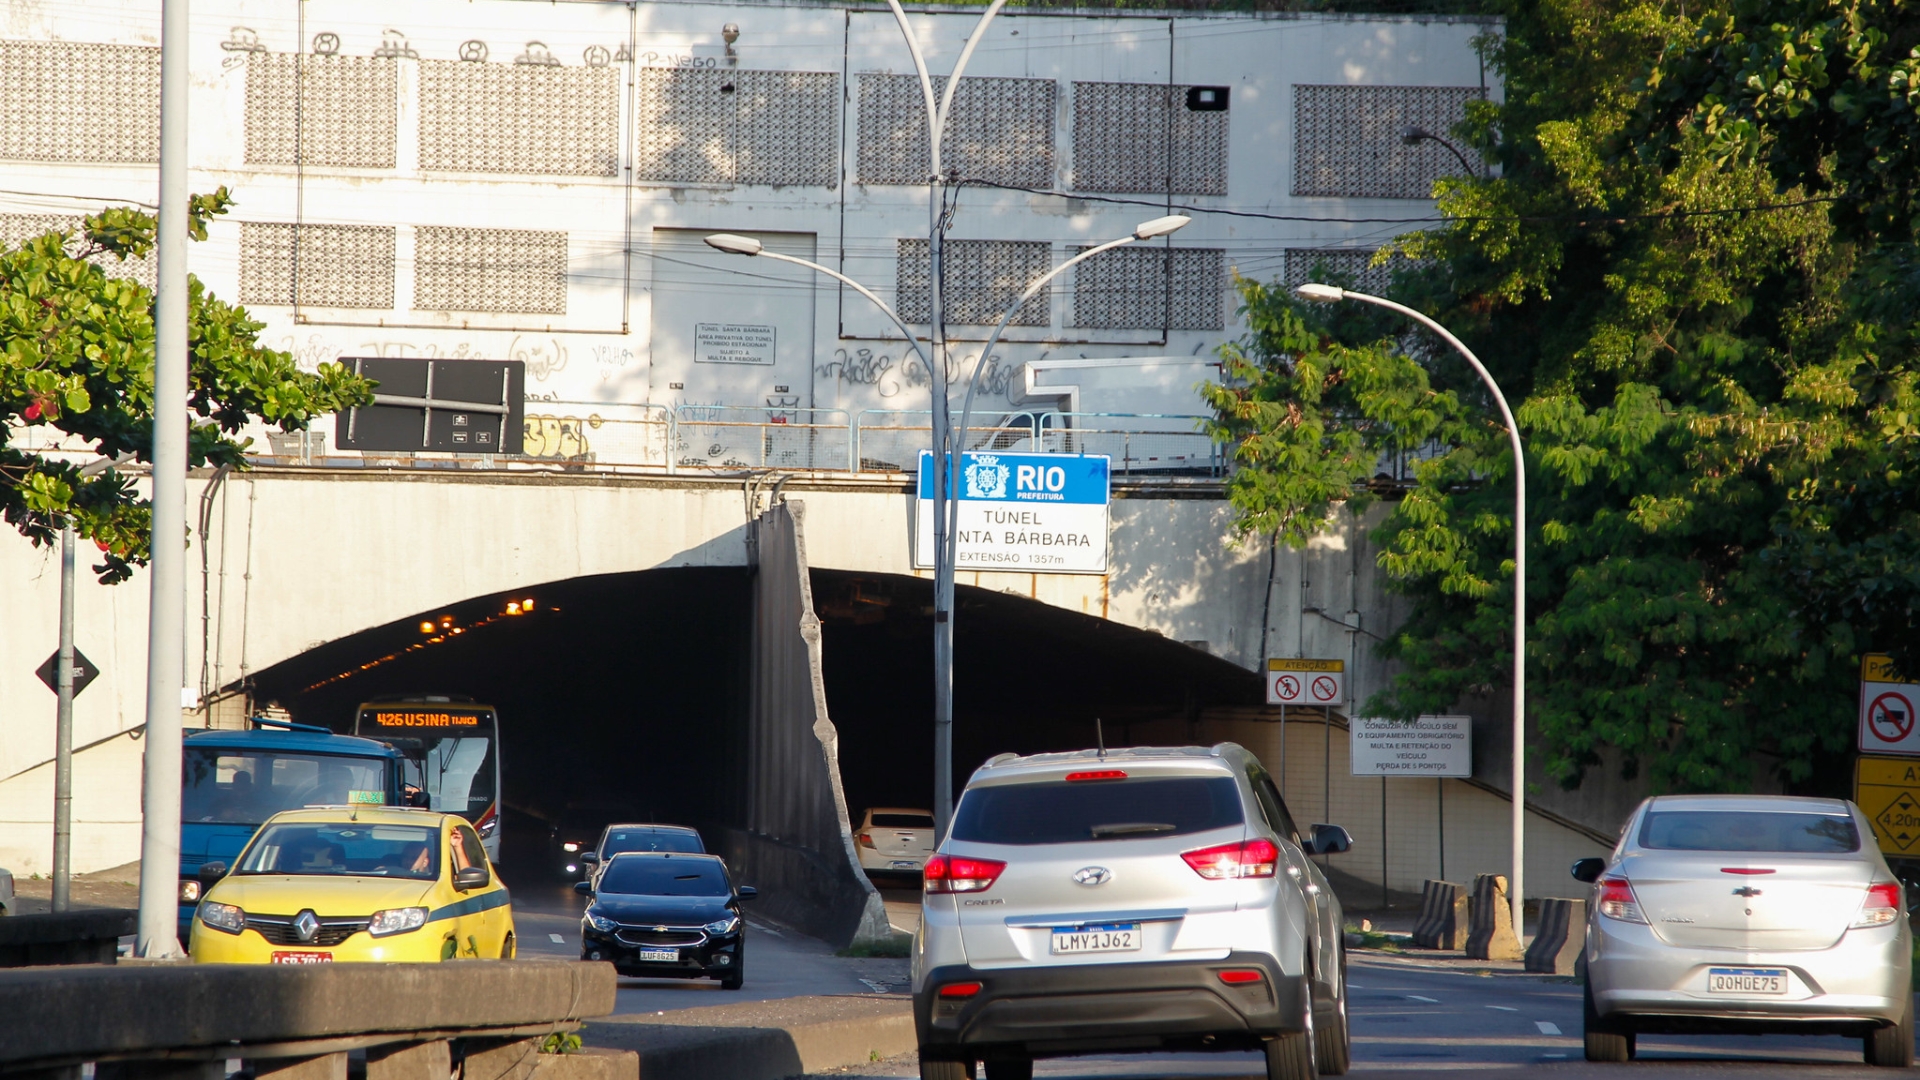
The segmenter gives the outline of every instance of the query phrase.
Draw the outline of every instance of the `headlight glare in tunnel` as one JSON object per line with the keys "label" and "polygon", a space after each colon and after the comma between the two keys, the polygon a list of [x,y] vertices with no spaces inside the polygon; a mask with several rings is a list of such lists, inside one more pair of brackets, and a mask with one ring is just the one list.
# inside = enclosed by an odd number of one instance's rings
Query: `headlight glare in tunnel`
{"label": "headlight glare in tunnel", "polygon": [[371,936],[379,937],[416,930],[426,925],[428,910],[424,907],[410,907],[384,910],[373,913],[369,923],[368,931]]}
{"label": "headlight glare in tunnel", "polygon": [[202,893],[202,883],[197,880],[187,879],[179,882],[178,895],[179,901],[184,904],[198,903]]}
{"label": "headlight glare in tunnel", "polygon": [[735,916],[728,917],[706,924],[704,928],[708,933],[715,935],[724,935],[732,933],[739,925],[739,918]]}
{"label": "headlight glare in tunnel", "polygon": [[610,933],[614,932],[618,924],[613,920],[597,912],[590,910],[585,915],[586,920],[594,929],[604,933]]}
{"label": "headlight glare in tunnel", "polygon": [[198,917],[203,925],[232,934],[239,934],[245,929],[246,921],[245,912],[237,906],[205,900],[199,904]]}
{"label": "headlight glare in tunnel", "polygon": [[576,842],[565,842],[562,846],[564,851],[569,852],[576,852],[580,849],[580,845]]}

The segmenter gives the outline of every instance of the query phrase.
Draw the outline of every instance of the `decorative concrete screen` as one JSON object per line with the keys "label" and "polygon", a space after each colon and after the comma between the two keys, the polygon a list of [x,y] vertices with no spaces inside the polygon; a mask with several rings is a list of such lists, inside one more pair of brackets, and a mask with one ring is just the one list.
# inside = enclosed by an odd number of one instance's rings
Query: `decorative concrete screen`
{"label": "decorative concrete screen", "polygon": [[[1056,82],[1042,79],[966,77],[957,91],[942,141],[942,167],[967,179],[1015,186],[1048,188],[1053,184]],[[857,178],[863,184],[925,184],[930,171],[927,141],[927,113],[918,76],[863,74],[859,76]],[[945,77],[933,79],[936,100],[944,94]]]}
{"label": "decorative concrete screen", "polygon": [[[64,231],[74,234],[76,239],[69,243],[68,248],[72,252],[82,241],[78,237],[85,224],[82,215],[34,214],[0,214],[0,245],[10,248],[53,231]],[[145,257],[123,261],[111,254],[103,253],[92,256],[90,260],[103,268],[110,276],[129,278],[151,289],[156,285],[156,263],[152,251]]]}
{"label": "decorative concrete screen", "polygon": [[[1285,250],[1282,277],[1287,289],[1311,281],[1324,279],[1330,274],[1340,280],[1327,283],[1381,296],[1390,287],[1393,270],[1391,264],[1372,268],[1369,263],[1375,253],[1373,249],[1309,249],[1291,248]],[[1399,265],[1407,265],[1403,258]]]}
{"label": "decorative concrete screen", "polygon": [[422,226],[416,230],[414,309],[423,310],[565,314],[567,298],[567,233],[551,231]]}
{"label": "decorative concrete screen", "polygon": [[603,66],[567,67],[538,64],[424,60],[420,62],[420,168],[429,171],[613,177],[619,174],[620,110],[618,69]]}
{"label": "decorative concrete screen", "polygon": [[[1048,242],[948,240],[943,248],[945,320],[951,324],[995,325],[1029,282],[1050,270],[1051,246]],[[919,324],[931,322],[929,241],[922,239],[897,240],[897,310],[905,322]],[[1050,291],[1043,290],[1023,305],[1010,324],[1025,326],[1051,326]]]}
{"label": "decorative concrete screen", "polygon": [[640,70],[638,80],[635,176],[642,181],[723,185],[741,184],[834,187],[838,184],[839,76],[830,72],[675,68]]}
{"label": "decorative concrete screen", "polygon": [[396,161],[398,63],[392,58],[255,52],[248,55],[246,67],[245,132],[245,161],[250,164],[294,165],[329,167],[395,168]]}
{"label": "decorative concrete screen", "polygon": [[1224,327],[1223,302],[1225,282],[1223,249],[1153,247],[1116,248],[1074,268],[1071,326],[1083,328],[1203,330],[1218,330]]}
{"label": "decorative concrete screen", "polygon": [[1428,140],[1409,147],[1402,142],[1403,131],[1414,125],[1443,136],[1464,118],[1467,103],[1484,97],[1484,89],[1475,87],[1361,86],[1295,85],[1294,89],[1294,153],[1292,194],[1296,196],[1429,199],[1435,179],[1460,173],[1459,163],[1446,148]]}
{"label": "decorative concrete screen", "polygon": [[45,161],[150,163],[158,161],[160,64],[158,48],[83,43],[0,40],[0,158]]}
{"label": "decorative concrete screen", "polygon": [[[241,224],[240,301],[245,304],[294,305],[349,308],[389,310],[394,307],[395,227],[245,222]],[[300,238],[297,263],[298,291],[296,298],[296,265],[294,239],[297,227]]]}
{"label": "decorative concrete screen", "polygon": [[1223,109],[1195,110],[1188,107],[1190,87],[1140,83],[1075,82],[1073,89],[1073,164],[1070,188],[1089,192],[1224,195],[1228,192],[1229,111]]}

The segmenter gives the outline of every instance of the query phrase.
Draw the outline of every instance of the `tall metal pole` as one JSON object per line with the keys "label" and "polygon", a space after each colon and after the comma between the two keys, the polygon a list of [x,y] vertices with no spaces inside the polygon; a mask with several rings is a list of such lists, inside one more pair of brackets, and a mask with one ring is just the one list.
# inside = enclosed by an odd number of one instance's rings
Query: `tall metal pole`
{"label": "tall metal pole", "polygon": [[941,158],[942,136],[960,78],[988,23],[996,16],[1006,0],[993,0],[977,22],[951,72],[937,103],[932,80],[916,36],[899,0],[887,0],[905,38],[920,81],[928,117],[929,161],[929,314],[931,350],[929,361],[931,428],[934,476],[931,506],[935,555],[934,612],[934,800],[936,842],[945,837],[952,810],[953,635],[954,571],[947,544],[947,503],[954,478],[948,464],[963,442],[953,438],[947,383],[947,354],[944,325],[943,264],[946,177]]}
{"label": "tall metal pole", "polygon": [[1525,603],[1526,559],[1526,489],[1523,451],[1517,423],[1503,392],[1476,355],[1449,331],[1425,314],[1381,297],[1321,284],[1306,284],[1294,290],[1303,297],[1320,303],[1350,299],[1393,310],[1427,327],[1464,357],[1493,395],[1507,431],[1514,460],[1515,500],[1515,533],[1514,630],[1512,650],[1512,762],[1510,903],[1514,934],[1523,939],[1525,739],[1524,717],[1526,608]]}
{"label": "tall metal pole", "polygon": [[56,683],[57,701],[53,856],[52,867],[52,911],[65,912],[70,904],[71,844],[71,813],[74,673],[75,535],[70,521],[63,523],[61,543],[61,567],[58,653],[56,663]]}
{"label": "tall metal pole", "polygon": [[136,954],[159,959],[181,955],[177,929],[182,748],[182,704],[185,620],[184,538],[187,459],[188,313],[186,250],[188,234],[187,131],[189,0],[162,0],[160,160],[153,412],[151,572],[139,919]]}

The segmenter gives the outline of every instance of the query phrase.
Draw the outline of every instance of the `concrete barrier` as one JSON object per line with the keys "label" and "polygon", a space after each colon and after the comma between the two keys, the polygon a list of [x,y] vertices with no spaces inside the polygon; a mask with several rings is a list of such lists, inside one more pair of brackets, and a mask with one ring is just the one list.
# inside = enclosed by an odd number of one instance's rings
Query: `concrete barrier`
{"label": "concrete barrier", "polygon": [[1470,926],[1465,952],[1468,958],[1485,960],[1519,960],[1524,956],[1512,924],[1507,889],[1507,880],[1504,875],[1482,874],[1476,876],[1470,900]]}
{"label": "concrete barrier", "polygon": [[71,1070],[91,1061],[102,1080],[127,1080],[207,1066],[207,1080],[221,1080],[227,1058],[253,1061],[262,1080],[342,1080],[348,1050],[366,1049],[369,1080],[445,1080],[457,1055],[505,1050],[505,1058],[535,1062],[538,1040],[613,1011],[616,976],[609,964],[526,961],[430,964],[208,965],[176,963],[0,970],[0,1071]]}
{"label": "concrete barrier", "polygon": [[11,916],[0,921],[0,968],[54,965],[92,964],[113,964],[116,958],[119,936],[135,933],[137,911],[123,909],[86,909],[68,912]]}
{"label": "concrete barrier", "polygon": [[1419,948],[1447,950],[1462,949],[1466,943],[1469,924],[1469,900],[1467,887],[1457,883],[1429,879],[1424,882],[1420,914],[1412,932],[1412,943]]}
{"label": "concrete barrier", "polygon": [[1539,901],[1540,909],[1535,935],[1524,954],[1526,971],[1572,975],[1583,947],[1586,922],[1585,901],[1580,899],[1545,898]]}
{"label": "concrete barrier", "polygon": [[585,1036],[596,1046],[635,1051],[643,1080],[770,1080],[823,1072],[907,1053],[917,1048],[910,1000],[899,998],[819,996],[734,1004],[609,1018],[592,1023]]}

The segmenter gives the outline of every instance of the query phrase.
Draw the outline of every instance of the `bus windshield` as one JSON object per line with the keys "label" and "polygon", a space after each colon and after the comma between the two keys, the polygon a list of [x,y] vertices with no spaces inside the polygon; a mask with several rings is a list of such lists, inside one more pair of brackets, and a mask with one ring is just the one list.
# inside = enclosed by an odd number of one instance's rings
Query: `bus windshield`
{"label": "bus windshield", "polygon": [[309,805],[386,804],[389,787],[388,761],[379,758],[247,749],[186,749],[183,760],[182,822],[258,825],[277,812]]}
{"label": "bus windshield", "polygon": [[461,710],[430,706],[398,705],[362,709],[356,733],[391,744],[402,756],[402,785],[426,792],[432,810],[454,813],[476,822],[496,800],[496,727],[492,711]]}

